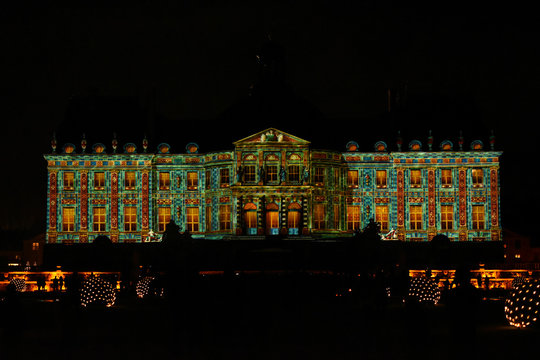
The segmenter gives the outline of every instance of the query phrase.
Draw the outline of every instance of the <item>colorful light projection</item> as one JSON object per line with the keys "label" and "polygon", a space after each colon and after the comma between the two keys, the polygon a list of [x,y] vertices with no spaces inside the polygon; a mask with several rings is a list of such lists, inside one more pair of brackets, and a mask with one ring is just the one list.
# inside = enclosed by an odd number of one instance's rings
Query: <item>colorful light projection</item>
{"label": "colorful light projection", "polygon": [[538,312],[540,308],[540,281],[536,280],[528,280],[530,281],[521,282],[516,285],[505,302],[505,315],[510,325],[520,328],[530,327],[531,326],[538,323]]}

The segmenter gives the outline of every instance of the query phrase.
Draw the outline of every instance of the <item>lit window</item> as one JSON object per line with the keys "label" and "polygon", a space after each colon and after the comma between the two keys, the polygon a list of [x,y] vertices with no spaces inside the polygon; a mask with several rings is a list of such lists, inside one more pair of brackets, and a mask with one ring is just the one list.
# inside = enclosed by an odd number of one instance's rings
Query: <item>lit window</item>
{"label": "lit window", "polygon": [[33,242],[32,245],[32,251],[38,251],[39,249],[39,242]]}
{"label": "lit window", "polygon": [[422,206],[418,205],[411,205],[410,208],[409,215],[409,219],[410,229],[413,230],[421,230],[422,228]]}
{"label": "lit window", "polygon": [[63,189],[66,190],[74,190],[74,172],[64,172],[63,181]]}
{"label": "lit window", "polygon": [[340,185],[340,180],[341,178],[340,173],[340,169],[334,169],[334,183],[336,187],[339,187]]}
{"label": "lit window", "polygon": [[257,209],[256,205],[252,203],[249,203],[244,206],[245,214],[244,219],[246,228],[256,228],[257,226]]}
{"label": "lit window", "polygon": [[278,180],[278,166],[276,165],[268,165],[266,168],[266,181],[269,182],[277,182]]}
{"label": "lit window", "polygon": [[256,169],[255,165],[246,165],[244,168],[244,182],[249,183],[254,183],[256,180]]}
{"label": "lit window", "polygon": [[452,187],[452,170],[448,169],[442,169],[441,172],[441,183],[442,187]]}
{"label": "lit window", "polygon": [[189,171],[191,172],[187,172],[187,189],[190,190],[196,190],[198,187],[198,174],[197,172],[193,172]]}
{"label": "lit window", "polygon": [[211,170],[206,170],[205,173],[205,189],[207,190],[211,189],[211,181],[212,183],[211,174]]}
{"label": "lit window", "polygon": [[104,190],[105,188],[105,173],[103,172],[95,172],[94,175],[94,189],[97,190]]}
{"label": "lit window", "polygon": [[219,216],[220,230],[230,230],[231,228],[231,206],[229,205],[220,205],[219,208]]}
{"label": "lit window", "polygon": [[207,206],[205,212],[205,231],[211,231],[212,229],[212,206]]}
{"label": "lit window", "polygon": [[481,169],[472,169],[472,181],[473,187],[482,187],[483,185],[484,180],[483,177],[483,170]]}
{"label": "lit window", "polygon": [[325,172],[325,168],[321,167],[317,167],[315,168],[314,181],[315,185],[323,185],[324,183]]}
{"label": "lit window", "polygon": [[421,170],[411,170],[410,173],[410,186],[414,188],[416,188],[421,187],[422,183],[422,181]]}
{"label": "lit window", "polygon": [[199,230],[199,208],[197,207],[188,207],[186,208],[187,226],[187,230],[190,232],[198,232]]}
{"label": "lit window", "polygon": [[93,210],[93,231],[100,232],[106,231],[106,208],[104,207],[94,207]]}
{"label": "lit window", "polygon": [[454,214],[453,216],[454,209],[453,205],[441,205],[441,230],[453,230],[453,222]]}
{"label": "lit window", "polygon": [[159,175],[159,189],[162,190],[169,190],[170,188],[170,173],[168,172],[160,172]]}
{"label": "lit window", "polygon": [[386,188],[387,186],[387,171],[385,170],[377,170],[376,173],[376,184],[377,188]]}
{"label": "lit window", "polygon": [[314,207],[314,216],[313,214],[314,229],[321,230],[326,228],[325,213],[325,208],[324,204],[315,204]]}
{"label": "lit window", "polygon": [[357,188],[359,187],[359,179],[358,170],[348,170],[347,177],[347,185],[348,187]]}
{"label": "lit window", "polygon": [[127,190],[131,190],[135,189],[136,185],[136,174],[137,173],[129,171],[131,172],[125,172],[124,177],[124,181],[125,189]]}
{"label": "lit window", "polygon": [[267,228],[274,229],[275,229],[279,228],[279,211],[278,213],[279,208],[276,204],[272,203],[266,207],[266,224]]}
{"label": "lit window", "polygon": [[66,232],[70,232],[74,231],[75,219],[75,208],[73,207],[64,207],[62,211],[63,211],[62,216],[62,230]]}
{"label": "lit window", "polygon": [[223,168],[225,169],[220,169],[220,187],[229,187],[230,183],[230,172],[228,168]]}
{"label": "lit window", "polygon": [[288,168],[288,178],[289,182],[299,182],[300,180],[300,166],[298,165],[289,165]]}
{"label": "lit window", "polygon": [[472,229],[475,230],[481,230],[485,229],[485,214],[484,205],[473,205],[472,208]]}
{"label": "lit window", "polygon": [[383,231],[388,231],[389,223],[388,205],[381,205],[376,207],[375,221],[380,224],[380,230]]}
{"label": "lit window", "polygon": [[158,207],[158,231],[163,233],[166,229],[167,224],[170,222],[171,218],[171,208],[169,207]]}
{"label": "lit window", "polygon": [[287,219],[287,224],[288,228],[299,228],[300,224],[301,206],[297,203],[293,203],[289,206],[288,210]]}
{"label": "lit window", "polygon": [[347,230],[356,230],[360,228],[360,206],[349,205],[348,207],[347,205]]}
{"label": "lit window", "polygon": [[129,232],[136,231],[137,229],[137,208],[135,207],[124,207],[124,230]]}

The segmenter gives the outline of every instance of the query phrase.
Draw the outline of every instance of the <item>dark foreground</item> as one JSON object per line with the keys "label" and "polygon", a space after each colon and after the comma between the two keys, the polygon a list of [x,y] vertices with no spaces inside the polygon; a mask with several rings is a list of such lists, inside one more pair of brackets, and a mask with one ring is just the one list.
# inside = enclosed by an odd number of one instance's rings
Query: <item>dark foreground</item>
{"label": "dark foreground", "polygon": [[399,296],[386,297],[371,283],[316,277],[285,277],[240,276],[228,278],[215,277],[202,278],[189,287],[179,288],[176,293],[160,299],[138,299],[131,293],[119,294],[115,307],[102,309],[85,309],[75,305],[68,294],[20,294],[17,301],[4,308],[0,329],[0,359],[15,359],[272,359],[453,359],[474,356],[491,359],[521,358],[533,353],[540,339],[538,330],[519,330],[507,325],[501,300],[489,299],[491,293],[479,293],[478,302],[455,303],[444,293],[441,305],[426,307],[403,303]]}

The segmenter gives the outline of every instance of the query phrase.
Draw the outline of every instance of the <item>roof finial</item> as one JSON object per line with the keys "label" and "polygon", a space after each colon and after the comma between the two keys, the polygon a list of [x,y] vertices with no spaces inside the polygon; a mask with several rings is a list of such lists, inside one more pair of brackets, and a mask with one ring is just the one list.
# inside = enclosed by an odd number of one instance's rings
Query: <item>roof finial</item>
{"label": "roof finial", "polygon": [[428,143],[429,152],[430,151],[432,151],[433,141],[432,130],[429,130]]}
{"label": "roof finial", "polygon": [[114,131],[113,133],[113,138],[112,143],[113,153],[116,153],[118,145],[118,142],[116,137],[116,133]]}
{"label": "roof finial", "polygon": [[463,148],[464,140],[462,131],[460,129],[459,136],[459,140],[458,142],[459,146],[459,150],[462,151],[463,151]]}
{"label": "roof finial", "polygon": [[146,136],[146,134],[145,134],[142,142],[143,146],[143,150],[145,154],[147,152],[148,144],[148,140]]}
{"label": "roof finial", "polygon": [[402,139],[400,130],[398,130],[397,144],[398,150],[399,151],[401,151],[402,147],[403,140]]}
{"label": "roof finial", "polygon": [[494,130],[492,129],[491,128],[490,144],[490,146],[491,150],[495,150],[495,141],[496,139],[494,134]]}
{"label": "roof finial", "polygon": [[56,134],[54,130],[53,133],[51,141],[52,152],[55,153],[56,153],[56,149],[57,145]]}
{"label": "roof finial", "polygon": [[87,146],[87,142],[85,137],[85,133],[83,133],[82,136],[81,143],[82,153],[86,153],[85,152]]}

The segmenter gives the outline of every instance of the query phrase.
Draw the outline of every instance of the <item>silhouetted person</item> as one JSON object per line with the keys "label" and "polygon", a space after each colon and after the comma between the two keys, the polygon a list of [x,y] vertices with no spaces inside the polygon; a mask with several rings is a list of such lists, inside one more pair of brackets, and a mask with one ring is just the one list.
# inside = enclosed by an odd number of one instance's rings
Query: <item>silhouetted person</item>
{"label": "silhouetted person", "polygon": [[62,291],[63,289],[64,284],[64,280],[63,276],[60,276],[59,281],[58,279],[59,291]]}

